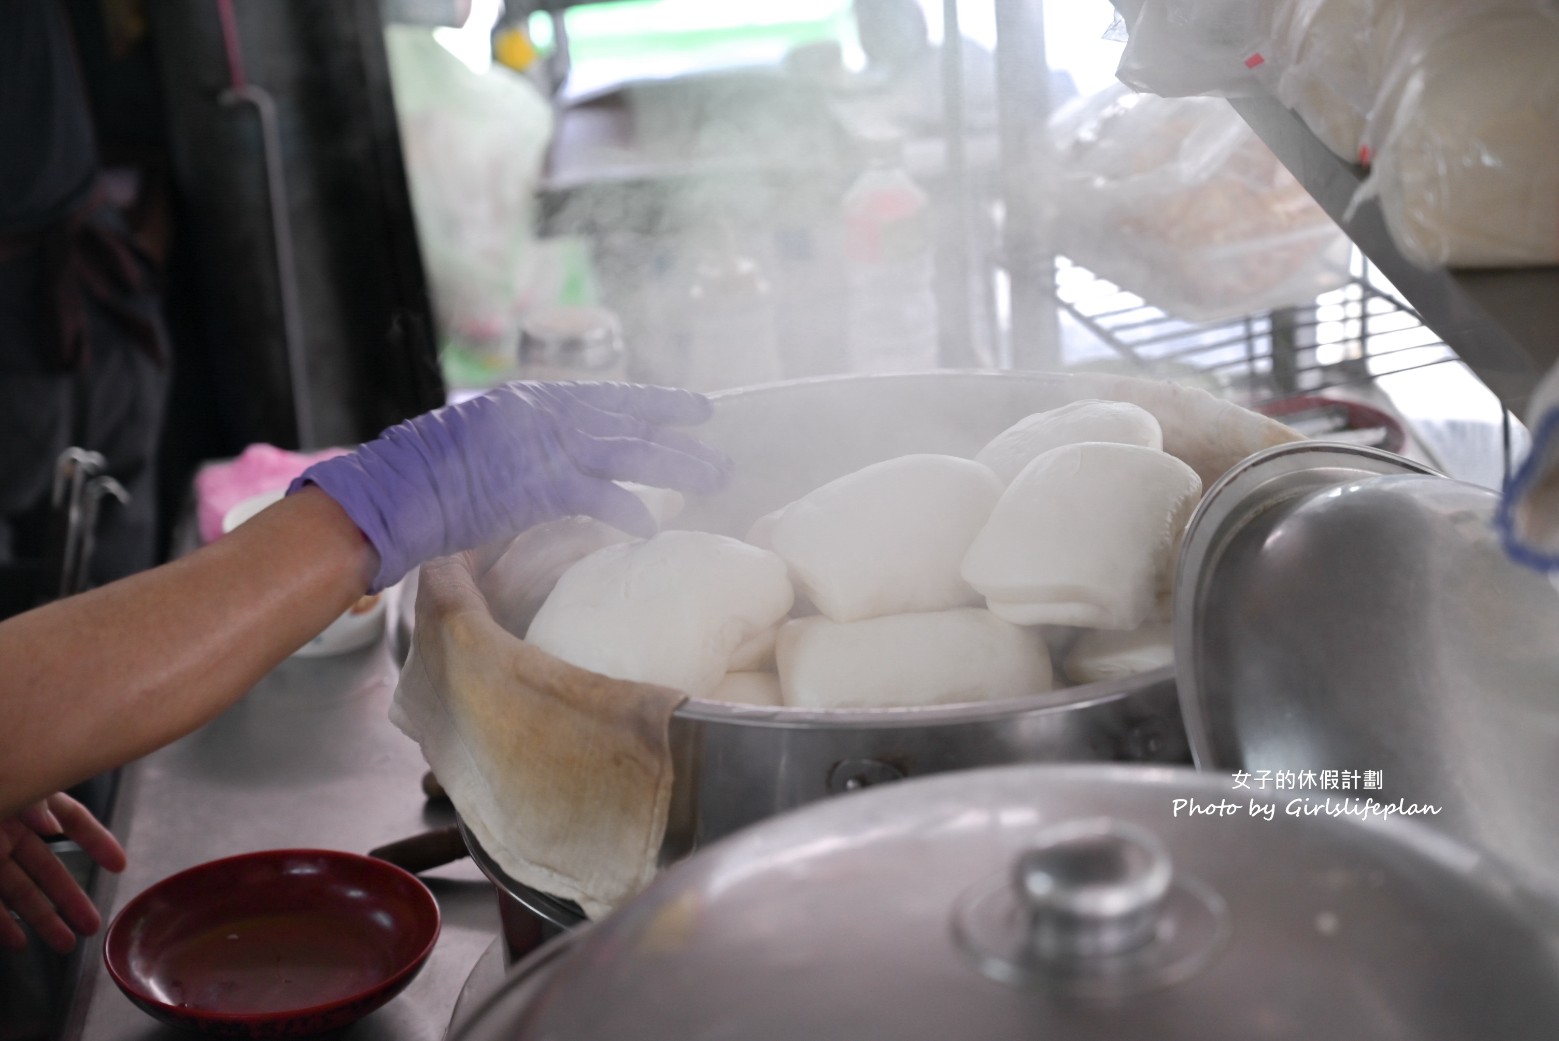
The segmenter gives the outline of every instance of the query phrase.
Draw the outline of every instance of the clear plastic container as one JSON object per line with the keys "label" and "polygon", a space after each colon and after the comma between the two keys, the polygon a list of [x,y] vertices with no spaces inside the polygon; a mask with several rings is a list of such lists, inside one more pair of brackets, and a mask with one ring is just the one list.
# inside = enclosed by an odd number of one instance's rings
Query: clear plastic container
{"label": "clear plastic container", "polygon": [[612,312],[602,307],[558,305],[536,308],[522,321],[519,357],[520,378],[547,380],[623,380],[626,373],[624,345],[618,320]]}

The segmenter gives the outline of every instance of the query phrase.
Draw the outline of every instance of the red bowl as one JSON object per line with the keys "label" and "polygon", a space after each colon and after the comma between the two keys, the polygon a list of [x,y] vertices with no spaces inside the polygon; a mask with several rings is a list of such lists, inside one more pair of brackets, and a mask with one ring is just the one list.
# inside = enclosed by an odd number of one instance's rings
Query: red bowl
{"label": "red bowl", "polygon": [[[1345,398],[1322,395],[1307,395],[1301,394],[1257,405],[1257,411],[1277,420],[1295,424],[1309,413],[1321,417],[1328,413],[1334,413],[1335,430],[1381,430],[1378,438],[1367,446],[1390,452],[1400,452],[1406,443],[1406,433],[1402,424],[1395,416],[1370,404]],[[1309,435],[1320,440],[1328,440],[1326,432]]]}
{"label": "red bowl", "polygon": [[272,850],[212,861],[166,878],[142,892],[118,913],[104,937],[104,959],[110,976],[131,1001],[152,1016],[219,1036],[261,1038],[301,1037],[345,1026],[389,1001],[413,979],[431,953],[441,924],[433,893],[410,873],[383,861],[349,853],[320,850]]}

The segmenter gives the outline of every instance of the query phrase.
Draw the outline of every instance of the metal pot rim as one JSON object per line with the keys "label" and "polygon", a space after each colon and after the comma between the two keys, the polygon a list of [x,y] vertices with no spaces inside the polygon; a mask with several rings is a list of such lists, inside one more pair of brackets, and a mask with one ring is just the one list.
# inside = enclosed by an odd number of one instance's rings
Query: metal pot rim
{"label": "metal pot rim", "polygon": [[706,396],[716,402],[732,398],[748,398],[778,393],[791,393],[795,387],[839,383],[888,382],[920,379],[928,376],[945,377],[969,377],[986,378],[1010,383],[1014,381],[1054,384],[1076,381],[1085,381],[1087,377],[1099,377],[1097,373],[1021,372],[1007,370],[979,368],[925,370],[920,372],[888,373],[846,373],[790,379],[709,392]]}
{"label": "metal pot rim", "polygon": [[1014,716],[1074,709],[1121,699],[1156,684],[1174,679],[1175,666],[1169,665],[1116,679],[1060,688],[1047,692],[997,700],[930,706],[904,706],[867,709],[807,709],[778,706],[752,706],[696,699],[685,700],[675,711],[675,717],[703,722],[777,729],[835,730],[904,728],[937,725],[977,724]]}
{"label": "metal pot rim", "polygon": [[456,812],[456,822],[460,835],[473,862],[499,893],[514,900],[539,918],[566,931],[570,931],[589,921],[577,905],[514,880],[492,857],[476,838],[463,818]]}

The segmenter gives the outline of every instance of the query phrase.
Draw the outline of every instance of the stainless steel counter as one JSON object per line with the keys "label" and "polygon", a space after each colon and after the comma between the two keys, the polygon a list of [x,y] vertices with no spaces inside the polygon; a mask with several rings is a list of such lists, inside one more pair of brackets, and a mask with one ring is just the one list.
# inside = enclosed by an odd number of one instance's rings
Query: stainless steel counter
{"label": "stainless steel counter", "polygon": [[[336,658],[288,660],[230,710],[200,730],[127,768],[112,826],[129,853],[129,867],[120,877],[103,879],[97,895],[106,923],[134,895],[166,876],[211,859],[267,848],[312,847],[361,852],[454,819],[447,803],[427,804],[419,784],[426,767],[417,746],[392,726],[386,715],[397,675],[386,643]],[[417,979],[390,1003],[337,1036],[356,1041],[431,1041],[443,1037],[462,984],[499,929],[494,893],[469,860],[423,875],[439,902],[444,924],[435,951]],[[190,1037],[139,1012],[117,989],[102,966],[100,935],[87,941],[80,983],[62,1036],[70,1041],[144,1041]]]}

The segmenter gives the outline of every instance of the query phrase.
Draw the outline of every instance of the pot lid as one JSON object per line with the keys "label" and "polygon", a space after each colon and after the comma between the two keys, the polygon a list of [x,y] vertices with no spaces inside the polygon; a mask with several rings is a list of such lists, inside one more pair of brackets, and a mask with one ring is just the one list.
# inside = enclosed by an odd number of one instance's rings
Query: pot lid
{"label": "pot lid", "polygon": [[1548,1039],[1559,1035],[1559,930],[1552,911],[1479,854],[1412,823],[1330,815],[1324,800],[1232,791],[1230,779],[1181,769],[1092,765],[1011,767],[938,775],[837,797],[756,825],[672,868],[639,897],[598,924],[538,953],[457,1035],[465,1041],[780,1039],[1033,1039],[1200,1041],[1315,1038]]}
{"label": "pot lid", "polygon": [[1535,778],[1559,776],[1559,589],[1544,576],[1509,562],[1493,524],[1499,497],[1491,490],[1451,480],[1389,453],[1347,446],[1299,443],[1256,454],[1211,488],[1188,525],[1179,566],[1175,610],[1177,687],[1192,753],[1202,769],[1248,774],[1252,785],[1309,775],[1323,792],[1372,798],[1382,805],[1436,807],[1424,820],[1440,830],[1495,854],[1539,885],[1559,888],[1559,804]]}

